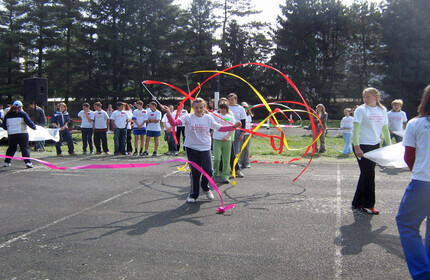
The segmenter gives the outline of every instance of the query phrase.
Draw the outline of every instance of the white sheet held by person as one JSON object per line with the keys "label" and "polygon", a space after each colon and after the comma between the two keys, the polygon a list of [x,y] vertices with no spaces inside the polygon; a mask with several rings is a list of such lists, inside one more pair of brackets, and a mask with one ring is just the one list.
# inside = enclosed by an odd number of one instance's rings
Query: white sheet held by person
{"label": "white sheet held by person", "polygon": [[386,167],[402,168],[406,168],[407,166],[403,158],[404,157],[405,147],[400,143],[396,143],[398,144],[391,145],[384,147],[365,153],[364,152],[364,157],[371,160],[381,166]]}
{"label": "white sheet held by person", "polygon": [[[52,140],[58,143],[59,139],[59,129],[56,129],[46,128],[36,125],[37,130],[28,129],[29,141],[33,141]],[[2,128],[0,128],[0,139],[9,137],[8,136],[7,131]]]}

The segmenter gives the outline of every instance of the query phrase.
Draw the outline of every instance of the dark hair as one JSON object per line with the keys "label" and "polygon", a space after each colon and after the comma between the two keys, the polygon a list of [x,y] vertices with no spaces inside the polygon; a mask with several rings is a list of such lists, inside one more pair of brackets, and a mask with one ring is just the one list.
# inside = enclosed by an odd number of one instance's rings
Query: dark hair
{"label": "dark hair", "polygon": [[102,103],[98,101],[99,102],[95,102],[93,105],[99,106],[102,107]]}
{"label": "dark hair", "polygon": [[81,105],[84,107],[90,107],[90,104],[86,102]]}
{"label": "dark hair", "polygon": [[12,105],[7,113],[8,114],[15,114],[19,112],[19,107],[18,107],[14,105]]}
{"label": "dark hair", "polygon": [[33,105],[37,106],[37,103],[33,101],[34,102],[30,102],[29,105]]}
{"label": "dark hair", "polygon": [[421,102],[418,108],[418,117],[430,116],[430,85],[429,85],[424,89],[422,97]]}
{"label": "dark hair", "polygon": [[152,101],[148,104],[152,105],[157,106],[157,103],[154,101]]}
{"label": "dark hair", "polygon": [[219,104],[218,108],[220,109],[224,109],[228,111],[229,111],[229,106],[227,104],[223,103]]}
{"label": "dark hair", "polygon": [[116,105],[117,107],[122,106],[124,106],[124,103],[122,102],[117,102]]}

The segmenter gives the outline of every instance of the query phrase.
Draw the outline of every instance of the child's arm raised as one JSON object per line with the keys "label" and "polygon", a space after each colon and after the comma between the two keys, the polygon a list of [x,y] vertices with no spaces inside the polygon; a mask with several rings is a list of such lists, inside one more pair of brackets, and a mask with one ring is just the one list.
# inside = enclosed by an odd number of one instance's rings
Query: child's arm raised
{"label": "child's arm raised", "polygon": [[168,115],[166,115],[169,123],[171,126],[177,126],[182,125],[182,121],[179,119],[176,120],[172,117],[171,112],[168,106],[162,105],[160,105],[161,109]]}

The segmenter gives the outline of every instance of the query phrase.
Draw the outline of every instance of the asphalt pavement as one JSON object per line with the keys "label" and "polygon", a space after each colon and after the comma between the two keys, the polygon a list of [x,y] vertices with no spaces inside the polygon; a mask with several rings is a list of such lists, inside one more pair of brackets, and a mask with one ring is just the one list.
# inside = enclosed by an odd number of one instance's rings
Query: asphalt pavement
{"label": "asphalt pavement", "polygon": [[[215,193],[215,201],[208,201],[203,195],[193,204],[185,203],[190,183],[188,172],[176,170],[183,163],[172,163],[143,168],[76,170],[52,170],[38,163],[31,169],[25,169],[24,162],[12,161],[12,167],[0,169],[0,279],[247,279],[410,279],[404,259],[395,221],[398,206],[409,180],[410,172],[402,170],[376,168],[377,194],[377,207],[382,214],[374,216],[350,209],[350,204],[355,188],[359,172],[357,164],[351,159],[319,159],[313,161],[308,169],[297,181],[292,182],[308,162],[303,160],[290,164],[252,164],[252,168],[244,170],[245,177],[237,180],[237,185],[220,185],[225,204],[236,204],[224,214],[217,214],[216,210],[221,201]],[[164,162],[172,157],[93,156],[63,157],[49,157],[43,159],[58,165],[70,167],[89,164],[144,163]]]}

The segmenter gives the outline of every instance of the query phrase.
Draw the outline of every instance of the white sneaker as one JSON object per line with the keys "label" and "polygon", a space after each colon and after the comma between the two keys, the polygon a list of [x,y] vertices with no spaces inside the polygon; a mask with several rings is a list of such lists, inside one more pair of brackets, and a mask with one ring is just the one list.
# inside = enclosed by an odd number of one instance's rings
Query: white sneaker
{"label": "white sneaker", "polygon": [[236,177],[239,178],[243,178],[244,176],[244,175],[239,169],[236,173]]}
{"label": "white sneaker", "polygon": [[205,194],[208,200],[214,200],[214,196],[212,192],[210,191],[212,190],[209,190],[205,192]]}
{"label": "white sneaker", "polygon": [[3,167],[10,167],[11,165],[11,163],[5,163],[4,162]]}
{"label": "white sneaker", "polygon": [[189,197],[187,199],[188,204],[189,203],[195,203],[196,201],[196,199]]}
{"label": "white sneaker", "polygon": [[33,168],[33,167],[32,163],[27,163],[25,164],[27,168]]}

